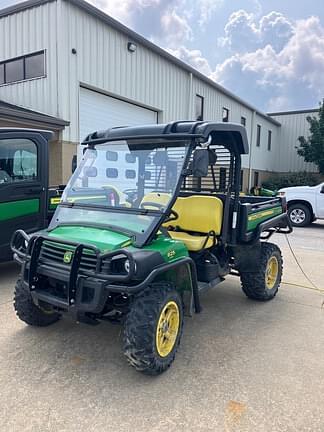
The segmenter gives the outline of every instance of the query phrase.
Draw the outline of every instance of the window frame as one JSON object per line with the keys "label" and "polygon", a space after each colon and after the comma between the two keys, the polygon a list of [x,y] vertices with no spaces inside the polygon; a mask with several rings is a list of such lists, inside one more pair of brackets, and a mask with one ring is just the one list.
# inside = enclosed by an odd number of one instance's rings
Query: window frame
{"label": "window frame", "polygon": [[[229,121],[230,113],[230,109],[226,107],[223,107],[222,110],[222,122],[228,123]],[[224,116],[224,113],[226,113],[226,116]]]}
{"label": "window frame", "polygon": [[[46,49],[42,49],[34,52],[28,53],[23,55],[0,61],[0,66],[3,65],[4,81],[2,84],[0,81],[0,87],[6,86],[14,84],[33,80],[45,78],[47,77],[47,70],[46,66],[47,60]],[[43,54],[43,67],[44,73],[41,75],[33,77],[27,78],[26,77],[26,58],[35,57],[33,56],[41,55],[39,54]],[[6,64],[13,62],[18,60],[23,60],[23,79],[16,80],[12,81],[6,81]]]}
{"label": "window frame", "polygon": [[[37,176],[28,178],[16,180],[9,183],[5,183],[4,185],[7,186],[14,186],[18,185],[38,183],[39,182],[41,178],[41,174],[40,172],[41,168],[40,155],[40,151],[38,143],[32,138],[26,137],[21,137],[17,138],[13,137],[11,138],[1,138],[0,140],[0,144],[2,140],[8,141],[6,140],[11,140],[16,141],[14,140],[28,141],[34,145],[36,151],[35,155],[36,157],[36,175]],[[29,152],[29,150],[24,149],[20,149],[16,148],[18,149],[13,149],[14,151],[11,158],[12,162],[12,173],[13,175],[14,165],[14,157],[17,151],[24,151]],[[31,152],[31,154],[35,154],[34,153]]]}
{"label": "window frame", "polygon": [[272,130],[268,130],[268,137],[267,146],[267,150],[270,151],[272,150]]}
{"label": "window frame", "polygon": [[259,124],[257,124],[257,130],[256,143],[256,147],[261,147],[261,125]]}

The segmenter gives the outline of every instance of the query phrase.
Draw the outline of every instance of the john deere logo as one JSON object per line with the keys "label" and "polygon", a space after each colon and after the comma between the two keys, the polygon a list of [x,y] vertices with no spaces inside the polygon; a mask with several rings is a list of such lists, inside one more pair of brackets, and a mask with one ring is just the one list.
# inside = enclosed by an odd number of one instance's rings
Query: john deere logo
{"label": "john deere logo", "polygon": [[63,262],[67,264],[69,264],[71,262],[73,254],[71,251],[68,251],[64,253]]}

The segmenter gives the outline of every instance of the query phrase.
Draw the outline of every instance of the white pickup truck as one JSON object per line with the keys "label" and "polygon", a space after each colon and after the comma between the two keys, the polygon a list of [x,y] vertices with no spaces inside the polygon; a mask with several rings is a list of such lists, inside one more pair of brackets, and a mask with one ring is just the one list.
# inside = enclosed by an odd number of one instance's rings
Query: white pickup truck
{"label": "white pickup truck", "polygon": [[312,187],[308,186],[303,186],[283,188],[279,190],[278,195],[286,198],[288,207],[288,212],[292,225],[298,227],[303,227],[308,225],[318,219],[324,219],[324,183]]}

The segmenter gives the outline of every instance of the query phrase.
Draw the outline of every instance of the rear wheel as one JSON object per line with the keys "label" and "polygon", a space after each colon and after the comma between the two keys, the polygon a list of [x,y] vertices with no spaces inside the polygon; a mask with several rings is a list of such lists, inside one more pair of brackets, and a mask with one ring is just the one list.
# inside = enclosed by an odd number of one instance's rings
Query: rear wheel
{"label": "rear wheel", "polygon": [[147,289],[136,298],[133,303],[130,311],[127,316],[124,329],[124,353],[130,364],[138,370],[149,375],[157,375],[168,369],[174,360],[178,345],[179,345],[182,332],[183,322],[183,307],[181,298],[173,285],[165,282],[151,284]]}
{"label": "rear wheel", "polygon": [[42,327],[50,325],[56,322],[60,319],[60,315],[51,308],[50,305],[44,304],[39,307],[35,305],[29,290],[26,288],[21,280],[18,280],[16,284],[14,296],[14,308],[18,317],[23,321],[29,325]]}
{"label": "rear wheel", "polygon": [[297,203],[290,206],[289,205],[288,214],[291,222],[293,226],[298,227],[304,227],[310,224],[312,220],[312,215],[310,210],[306,205]]}
{"label": "rear wheel", "polygon": [[273,299],[277,293],[281,282],[283,262],[281,252],[278,246],[272,243],[261,243],[261,256],[255,272],[242,272],[240,273],[242,289],[246,296],[252,299],[262,301],[267,301]]}

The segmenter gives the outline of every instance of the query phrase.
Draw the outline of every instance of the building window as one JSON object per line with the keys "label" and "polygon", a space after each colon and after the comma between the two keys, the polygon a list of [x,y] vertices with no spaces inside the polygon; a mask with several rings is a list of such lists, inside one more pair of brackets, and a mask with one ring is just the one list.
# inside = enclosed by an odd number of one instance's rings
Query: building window
{"label": "building window", "polygon": [[195,119],[198,121],[202,121],[204,117],[204,98],[201,96],[197,94],[195,100]]}
{"label": "building window", "polygon": [[230,112],[228,108],[223,107],[222,114],[222,121],[225,122],[229,122],[229,112]]}
{"label": "building window", "polygon": [[254,187],[258,187],[259,183],[259,172],[255,171],[254,174]]}
{"label": "building window", "polygon": [[13,83],[31,79],[36,78],[45,77],[45,51],[38,52],[19,57],[1,62],[0,63],[0,85]]}
{"label": "building window", "polygon": [[268,151],[271,151],[272,139],[272,131],[270,130],[268,130]]}
{"label": "building window", "polygon": [[241,118],[241,123],[245,128],[246,124],[246,119],[243,115]]}
{"label": "building window", "polygon": [[260,147],[261,141],[261,125],[257,125],[257,131],[256,146],[259,147]]}

